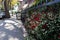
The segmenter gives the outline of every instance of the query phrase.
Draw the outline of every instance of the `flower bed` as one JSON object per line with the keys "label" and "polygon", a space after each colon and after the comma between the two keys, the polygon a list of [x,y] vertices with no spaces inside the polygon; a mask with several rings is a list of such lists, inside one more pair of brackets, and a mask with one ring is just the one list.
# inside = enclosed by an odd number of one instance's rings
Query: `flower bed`
{"label": "flower bed", "polygon": [[[40,9],[42,9],[43,7],[35,10],[31,10],[27,12],[26,16],[27,15],[27,17],[25,21],[25,25],[28,33],[28,36],[26,37],[26,40],[60,40],[60,9],[58,9],[60,7],[55,5],[54,6],[48,6],[48,7],[46,7],[46,9],[44,9],[44,10],[40,11]],[[55,6],[57,7],[55,8]],[[37,10],[39,10],[37,11]],[[57,8],[57,9],[56,9]]]}

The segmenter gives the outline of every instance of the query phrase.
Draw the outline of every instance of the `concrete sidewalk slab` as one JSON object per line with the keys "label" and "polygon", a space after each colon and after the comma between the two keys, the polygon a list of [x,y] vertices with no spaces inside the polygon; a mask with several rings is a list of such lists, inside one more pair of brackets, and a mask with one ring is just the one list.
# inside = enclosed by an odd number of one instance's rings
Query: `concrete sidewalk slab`
{"label": "concrete sidewalk slab", "polygon": [[24,40],[24,34],[26,31],[24,27],[22,22],[20,21],[22,20],[18,20],[11,18],[13,19],[8,19],[0,20],[0,40]]}

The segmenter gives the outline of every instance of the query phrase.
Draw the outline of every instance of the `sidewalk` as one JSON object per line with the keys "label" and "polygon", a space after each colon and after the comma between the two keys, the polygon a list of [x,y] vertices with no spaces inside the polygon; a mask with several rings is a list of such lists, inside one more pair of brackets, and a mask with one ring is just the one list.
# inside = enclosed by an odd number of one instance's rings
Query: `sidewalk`
{"label": "sidewalk", "polygon": [[21,21],[22,20],[17,20],[13,18],[8,19],[0,20],[0,40],[24,40],[25,29]]}

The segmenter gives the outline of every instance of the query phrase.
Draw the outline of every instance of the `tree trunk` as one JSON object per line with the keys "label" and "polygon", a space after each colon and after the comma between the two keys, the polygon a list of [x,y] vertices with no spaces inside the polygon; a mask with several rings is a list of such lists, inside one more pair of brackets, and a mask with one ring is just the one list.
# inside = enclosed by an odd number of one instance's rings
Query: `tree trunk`
{"label": "tree trunk", "polygon": [[6,18],[10,18],[10,16],[8,8],[9,8],[6,0],[4,2],[5,13],[6,15],[5,14]]}

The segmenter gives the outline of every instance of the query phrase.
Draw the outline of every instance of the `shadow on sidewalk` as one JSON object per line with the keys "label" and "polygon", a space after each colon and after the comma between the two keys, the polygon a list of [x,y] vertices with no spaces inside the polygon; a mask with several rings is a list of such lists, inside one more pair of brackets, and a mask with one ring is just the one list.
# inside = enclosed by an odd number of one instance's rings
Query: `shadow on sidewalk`
{"label": "shadow on sidewalk", "polygon": [[[19,22],[17,22],[16,20],[11,20],[10,18],[9,20],[4,20],[0,22],[0,40],[24,40],[24,36],[23,35],[24,34],[24,31],[23,31],[23,25],[22,24],[19,24]],[[21,22],[20,23],[21,23]],[[19,24],[19,25],[18,24]]]}

